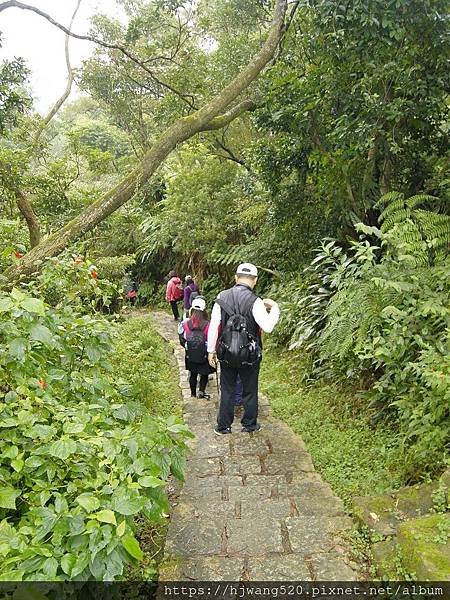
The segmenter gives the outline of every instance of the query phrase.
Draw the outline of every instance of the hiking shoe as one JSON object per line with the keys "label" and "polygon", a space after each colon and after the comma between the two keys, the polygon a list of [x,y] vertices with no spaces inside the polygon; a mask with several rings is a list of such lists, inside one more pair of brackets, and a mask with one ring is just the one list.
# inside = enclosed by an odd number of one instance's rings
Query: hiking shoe
{"label": "hiking shoe", "polygon": [[249,428],[245,427],[242,427],[241,432],[251,433],[255,433],[260,431],[262,427],[261,426],[260,424],[257,424],[254,429]]}
{"label": "hiking shoe", "polygon": [[224,429],[220,429],[216,426],[215,428],[214,426],[214,433],[218,435],[223,435],[230,434],[232,433],[231,428],[231,427]]}
{"label": "hiking shoe", "polygon": [[197,398],[202,399],[206,399],[206,400],[210,399],[210,395],[205,392],[200,391],[197,396]]}

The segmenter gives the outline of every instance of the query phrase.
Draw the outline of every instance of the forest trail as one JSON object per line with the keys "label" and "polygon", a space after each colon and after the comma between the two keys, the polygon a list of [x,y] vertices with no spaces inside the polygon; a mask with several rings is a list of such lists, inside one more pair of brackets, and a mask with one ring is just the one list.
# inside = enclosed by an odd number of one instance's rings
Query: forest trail
{"label": "forest trail", "polygon": [[191,443],[192,453],[187,457],[186,480],[172,512],[166,543],[164,560],[160,575],[161,581],[211,580],[246,581],[264,581],[357,580],[357,573],[348,565],[345,544],[338,534],[352,527],[352,521],[345,513],[342,502],[315,470],[310,456],[302,440],[286,425],[272,416],[267,399],[261,395],[259,401],[259,419],[263,427],[259,434],[240,433],[239,416],[234,424],[234,434],[227,436],[218,436],[213,433],[218,403],[216,381],[209,382],[210,400],[192,399],[184,366],[184,351],[179,344],[176,325],[168,314],[157,312],[152,314],[155,329],[172,347],[179,367],[184,419],[196,437]]}

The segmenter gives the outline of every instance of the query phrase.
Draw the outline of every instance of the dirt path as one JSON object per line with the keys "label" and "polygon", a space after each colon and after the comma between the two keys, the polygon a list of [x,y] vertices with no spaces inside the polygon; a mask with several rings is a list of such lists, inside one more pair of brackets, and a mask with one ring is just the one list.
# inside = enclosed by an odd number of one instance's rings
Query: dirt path
{"label": "dirt path", "polygon": [[166,543],[164,564],[160,576],[161,581],[211,580],[262,581],[355,580],[358,574],[349,566],[344,544],[338,533],[352,526],[352,521],[346,515],[341,501],[315,470],[309,454],[303,442],[287,425],[272,417],[267,399],[260,395],[260,421],[263,427],[259,434],[240,433],[239,416],[232,435],[216,436],[213,431],[217,413],[218,399],[215,379],[209,383],[210,401],[192,399],[184,366],[184,352],[178,342],[176,323],[165,313],[153,313],[153,322],[160,335],[172,345],[180,370],[180,386],[182,390],[184,419],[196,436],[186,467],[186,481],[172,514]]}

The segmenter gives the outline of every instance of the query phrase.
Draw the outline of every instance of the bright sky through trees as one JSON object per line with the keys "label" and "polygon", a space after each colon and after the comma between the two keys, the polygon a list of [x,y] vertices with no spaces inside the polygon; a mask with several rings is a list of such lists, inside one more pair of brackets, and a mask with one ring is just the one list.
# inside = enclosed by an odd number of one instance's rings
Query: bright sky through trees
{"label": "bright sky through trees", "polygon": [[[64,33],[39,16],[29,11],[12,8],[0,14],[0,31],[2,31],[3,46],[0,50],[0,59],[23,56],[31,70],[30,86],[36,101],[36,108],[41,112],[45,112],[55,101],[64,89],[67,75],[64,54]],[[73,27],[74,32],[84,34],[88,32],[91,17],[95,14],[101,13],[120,18],[121,12],[114,0],[83,0]],[[30,0],[30,4],[46,12],[63,25],[68,25],[76,5],[76,0]],[[92,51],[93,45],[89,42],[72,38],[70,42],[71,63],[74,68],[79,67],[81,63]],[[71,95],[77,94],[75,85]]]}

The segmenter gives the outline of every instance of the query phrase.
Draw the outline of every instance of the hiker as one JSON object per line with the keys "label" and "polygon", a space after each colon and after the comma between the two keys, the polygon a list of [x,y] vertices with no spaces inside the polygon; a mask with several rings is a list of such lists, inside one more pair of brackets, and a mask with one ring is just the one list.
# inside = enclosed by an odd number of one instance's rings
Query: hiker
{"label": "hiker", "polygon": [[183,297],[183,289],[181,279],[177,276],[175,271],[170,271],[169,276],[170,278],[167,284],[166,291],[166,301],[170,303],[175,321],[179,321],[180,319],[179,311],[178,307],[178,303]]}
{"label": "hiker", "polygon": [[138,289],[139,287],[137,281],[133,279],[130,277],[126,284],[125,289],[125,296],[126,298],[132,306],[134,306],[136,302],[138,293]]}
{"label": "hiker", "polygon": [[198,286],[190,275],[186,275],[185,279],[184,296],[183,302],[184,312],[184,316],[186,319],[189,315],[189,311],[192,305],[194,298],[200,295],[199,287]]}
{"label": "hiker", "polygon": [[278,304],[270,299],[260,299],[253,290],[257,282],[258,273],[257,267],[249,263],[241,263],[236,270],[235,286],[220,293],[214,303],[208,334],[208,358],[211,366],[215,367],[218,360],[221,364],[220,376],[221,394],[217,424],[214,430],[218,435],[231,433],[231,427],[234,417],[237,376],[241,379],[243,390],[242,398],[244,409],[241,421],[243,432],[257,432],[262,427],[257,423],[258,407],[258,381],[262,351],[261,330],[270,334],[278,321],[280,312]]}
{"label": "hiker", "polygon": [[207,348],[207,339],[209,324],[208,315],[206,311],[206,301],[202,296],[198,296],[193,300],[188,319],[183,320],[180,324],[178,330],[180,343],[185,349],[185,367],[190,373],[189,381],[191,393],[191,397],[196,397],[198,375],[199,377],[199,387],[198,398],[209,399],[210,395],[206,393],[206,389],[209,375],[215,371],[208,361]]}

